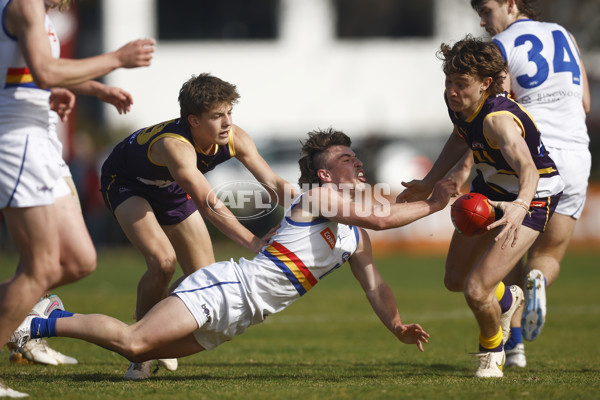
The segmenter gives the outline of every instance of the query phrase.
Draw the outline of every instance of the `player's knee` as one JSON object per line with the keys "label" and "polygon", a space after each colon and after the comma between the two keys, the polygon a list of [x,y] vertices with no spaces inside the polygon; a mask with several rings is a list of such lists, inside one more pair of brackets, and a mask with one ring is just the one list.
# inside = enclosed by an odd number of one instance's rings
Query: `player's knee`
{"label": "player's knee", "polygon": [[471,281],[465,285],[464,291],[464,295],[467,302],[469,306],[473,309],[480,309],[485,304],[488,297],[489,297],[489,293],[487,293],[483,290],[482,286],[475,282]]}
{"label": "player's knee", "polygon": [[44,288],[44,290],[54,287],[57,283],[61,281],[63,276],[63,272],[60,263],[51,262],[44,265],[43,267],[34,269],[37,271],[33,274],[33,278],[38,282],[40,287]]}
{"label": "player's knee", "polygon": [[462,292],[464,289],[464,280],[460,279],[457,279],[457,276],[453,274],[449,274],[447,273],[444,278],[444,284],[446,288],[450,291],[455,292]]}
{"label": "player's knee", "polygon": [[161,256],[157,257],[153,257],[148,263],[149,273],[156,279],[161,281],[165,281],[169,282],[172,278],[175,272],[177,264],[176,254],[168,254]]}
{"label": "player's knee", "polygon": [[139,339],[132,335],[131,334],[129,339],[124,340],[124,344],[122,347],[122,353],[129,361],[136,362],[142,362],[147,360],[146,354],[151,349],[148,344],[144,341]]}
{"label": "player's knee", "polygon": [[456,268],[454,268],[450,265],[446,265],[446,270],[444,278],[444,284],[446,288],[450,291],[455,292],[461,292],[464,290],[465,282],[465,278],[463,275],[456,272]]}
{"label": "player's knee", "polygon": [[74,255],[62,264],[64,280],[73,282],[83,278],[91,274],[96,269],[97,263],[97,255],[94,247],[92,246],[91,248]]}

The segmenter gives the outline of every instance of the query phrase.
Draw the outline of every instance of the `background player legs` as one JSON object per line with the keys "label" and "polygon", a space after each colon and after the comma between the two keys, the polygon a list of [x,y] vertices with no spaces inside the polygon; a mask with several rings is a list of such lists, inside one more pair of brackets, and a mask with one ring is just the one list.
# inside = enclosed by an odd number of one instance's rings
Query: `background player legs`
{"label": "background player legs", "polygon": [[169,283],[175,271],[177,264],[176,254],[172,246],[155,217],[152,208],[146,200],[140,197],[131,197],[119,205],[115,211],[115,215],[124,232],[130,241],[142,254],[146,262],[147,270],[143,275],[138,283],[135,315],[137,320],[141,319],[154,305],[167,296]]}
{"label": "background player legs", "polygon": [[59,239],[56,214],[56,206],[54,205],[23,208],[7,208],[3,210],[7,226],[20,256],[19,265],[14,276],[4,282],[0,286],[0,348],[2,348],[12,333],[22,321],[24,317],[44,294],[48,288],[53,286],[61,280],[61,268],[59,262]]}

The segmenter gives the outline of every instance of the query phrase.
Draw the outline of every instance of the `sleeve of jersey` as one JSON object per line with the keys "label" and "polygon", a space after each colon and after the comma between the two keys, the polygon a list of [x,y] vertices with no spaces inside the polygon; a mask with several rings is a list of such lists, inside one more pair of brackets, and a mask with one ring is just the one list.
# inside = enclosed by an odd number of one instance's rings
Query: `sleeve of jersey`
{"label": "sleeve of jersey", "polygon": [[507,61],[507,56],[506,51],[504,46],[499,40],[495,39],[493,39],[492,42],[497,45],[497,46],[501,52],[504,60]]}

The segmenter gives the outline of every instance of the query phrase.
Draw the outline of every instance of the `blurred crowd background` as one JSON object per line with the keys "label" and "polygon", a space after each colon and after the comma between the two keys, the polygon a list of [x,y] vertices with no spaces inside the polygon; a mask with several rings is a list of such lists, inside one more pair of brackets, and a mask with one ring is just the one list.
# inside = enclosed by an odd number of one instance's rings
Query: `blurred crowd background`
{"label": "blurred crowd background", "polygon": [[[234,122],[247,130],[256,141],[260,152],[276,171],[291,182],[296,182],[299,141],[312,129],[332,126],[345,131],[353,138],[355,150],[364,163],[370,181],[389,183],[395,196],[401,189],[400,181],[423,177],[452,129],[443,102],[443,74],[435,54],[441,43],[457,41],[469,33],[479,37],[488,37],[467,0],[221,0],[76,0],[71,10],[63,15],[51,15],[60,33],[63,57],[80,58],[115,49],[130,40],[147,36],[157,38],[157,48],[152,66],[144,70],[119,71],[108,76],[103,82],[126,89],[135,97],[132,112],[122,117],[95,98],[79,97],[75,113],[61,129],[65,153],[79,191],[83,212],[94,241],[99,248],[128,243],[116,222],[106,209],[98,191],[100,166],[115,143],[139,128],[178,117],[177,93],[182,83],[193,74],[208,72],[237,85],[242,97],[234,112]],[[586,65],[592,94],[592,111],[587,118],[593,158],[590,198],[573,241],[600,241],[600,234],[594,232],[598,213],[591,212],[599,198],[595,184],[600,181],[600,140],[600,2],[596,0],[545,0],[536,2],[543,20],[558,22],[574,33]],[[410,242],[416,238],[426,241],[445,242],[452,228],[449,215],[442,213],[414,227],[377,236],[381,242]],[[251,179],[234,159],[206,175],[213,184],[234,179]],[[270,215],[268,220],[250,220],[243,223],[260,235],[281,216],[279,212]],[[5,229],[0,227],[0,251],[11,251],[11,243]],[[212,228],[214,240],[228,240]]]}

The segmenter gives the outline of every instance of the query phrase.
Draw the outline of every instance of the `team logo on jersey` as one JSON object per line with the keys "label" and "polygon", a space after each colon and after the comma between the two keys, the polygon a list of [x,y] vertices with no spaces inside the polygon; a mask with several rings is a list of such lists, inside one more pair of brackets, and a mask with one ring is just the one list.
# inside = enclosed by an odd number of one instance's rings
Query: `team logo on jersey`
{"label": "team logo on jersey", "polygon": [[336,237],[330,229],[328,226],[327,228],[326,228],[320,232],[321,235],[325,240],[331,249],[335,248],[336,241]]}
{"label": "team logo on jersey", "polygon": [[478,142],[472,142],[471,147],[474,150],[481,150],[485,149],[484,145],[482,143]]}
{"label": "team logo on jersey", "polygon": [[349,259],[351,254],[348,252],[344,252],[342,256],[342,263],[344,263]]}

